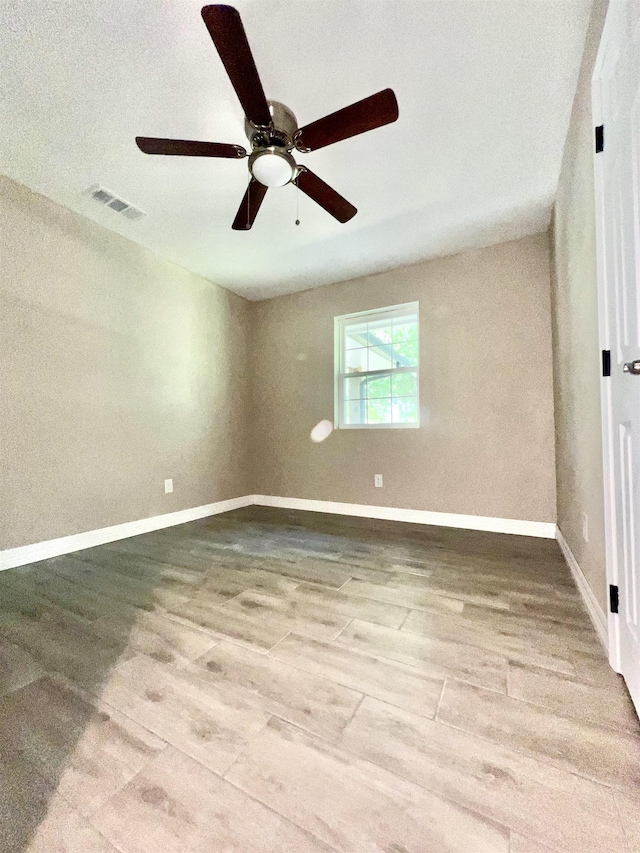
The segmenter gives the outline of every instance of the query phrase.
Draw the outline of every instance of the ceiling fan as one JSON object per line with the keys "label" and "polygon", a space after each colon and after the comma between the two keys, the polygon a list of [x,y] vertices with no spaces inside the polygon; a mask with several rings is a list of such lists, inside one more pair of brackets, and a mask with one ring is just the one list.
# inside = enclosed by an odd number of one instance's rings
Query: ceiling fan
{"label": "ceiling fan", "polygon": [[268,188],[292,183],[343,224],[357,214],[357,209],[305,166],[296,164],[291,152],[295,150],[306,153],[393,122],[398,118],[398,106],[394,91],[386,89],[300,128],[292,111],[282,103],[266,99],[238,10],[228,5],[215,4],[202,7],[202,16],[245,114],[245,132],[251,146],[250,154],[240,145],[136,136],[136,142],[141,151],[148,154],[192,156],[239,159],[247,157],[250,177],[248,187],[232,226],[233,230],[249,230],[253,224]]}

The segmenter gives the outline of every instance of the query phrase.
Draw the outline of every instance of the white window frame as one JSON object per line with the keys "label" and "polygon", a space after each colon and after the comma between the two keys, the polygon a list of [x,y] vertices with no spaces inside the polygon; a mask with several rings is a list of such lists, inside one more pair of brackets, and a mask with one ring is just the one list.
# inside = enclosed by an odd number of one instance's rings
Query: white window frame
{"label": "white window frame", "polygon": [[[419,304],[418,301],[342,315],[334,318],[334,425],[336,429],[415,429],[420,427],[420,378],[419,374],[420,356],[420,337]],[[418,418],[416,422],[410,423],[356,424],[345,424],[344,411],[344,379],[353,376],[344,370],[345,360],[345,343],[344,327],[355,319],[368,317],[401,316],[410,311],[414,312],[418,318],[417,328],[418,362],[415,366],[402,367],[363,372],[360,376],[372,376],[403,373],[416,373],[417,389]]]}

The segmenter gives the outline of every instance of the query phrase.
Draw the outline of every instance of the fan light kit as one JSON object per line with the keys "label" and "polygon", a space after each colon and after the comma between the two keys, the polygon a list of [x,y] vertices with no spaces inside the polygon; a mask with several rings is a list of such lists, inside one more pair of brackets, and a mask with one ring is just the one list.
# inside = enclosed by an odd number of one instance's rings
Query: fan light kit
{"label": "fan light kit", "polygon": [[242,159],[248,156],[249,184],[232,226],[233,230],[250,230],[269,187],[280,187],[292,183],[343,224],[357,214],[356,208],[306,167],[296,164],[292,151],[307,153],[395,121],[398,117],[398,106],[393,90],[386,89],[300,128],[292,111],[282,103],[266,99],[238,11],[231,6],[216,4],[203,7],[202,16],[245,114],[245,131],[251,147],[251,154],[240,145],[144,137],[136,137],[136,142],[141,151],[150,154]]}
{"label": "fan light kit", "polygon": [[294,179],[297,169],[293,156],[285,150],[280,149],[275,146],[264,148],[256,148],[250,156],[249,161],[249,169],[253,177],[266,187],[277,187],[286,185]]}

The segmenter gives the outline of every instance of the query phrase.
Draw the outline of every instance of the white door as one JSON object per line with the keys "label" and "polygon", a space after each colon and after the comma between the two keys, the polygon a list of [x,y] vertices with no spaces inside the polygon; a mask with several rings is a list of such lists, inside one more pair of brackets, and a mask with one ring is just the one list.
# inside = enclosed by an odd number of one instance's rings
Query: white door
{"label": "white door", "polygon": [[600,50],[598,80],[604,148],[597,158],[597,190],[599,194],[599,254],[604,313],[611,361],[604,406],[605,455],[609,490],[609,582],[618,588],[618,614],[610,616],[611,662],[624,676],[636,708],[640,713],[640,0],[612,0]]}

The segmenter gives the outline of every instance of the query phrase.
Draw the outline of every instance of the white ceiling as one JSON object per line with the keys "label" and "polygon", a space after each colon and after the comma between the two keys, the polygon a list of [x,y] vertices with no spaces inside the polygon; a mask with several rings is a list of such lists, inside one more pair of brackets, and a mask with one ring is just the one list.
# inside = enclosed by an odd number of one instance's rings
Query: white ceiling
{"label": "white ceiling", "polygon": [[[135,135],[161,136],[245,144],[242,111],[201,18],[199,0],[0,0],[2,102],[0,106],[0,171],[77,212],[250,299],[259,299],[535,233],[548,227],[591,2],[585,0],[236,0],[266,93],[291,107],[302,125],[388,86],[396,92],[401,116],[396,123],[298,158],[358,207],[359,215],[343,226],[300,193],[300,226],[296,227],[296,189],[292,186],[269,190],[252,231],[235,233],[230,227],[246,187],[247,161],[146,156],[134,146]],[[147,218],[132,223],[82,194],[98,183],[147,212]]]}

